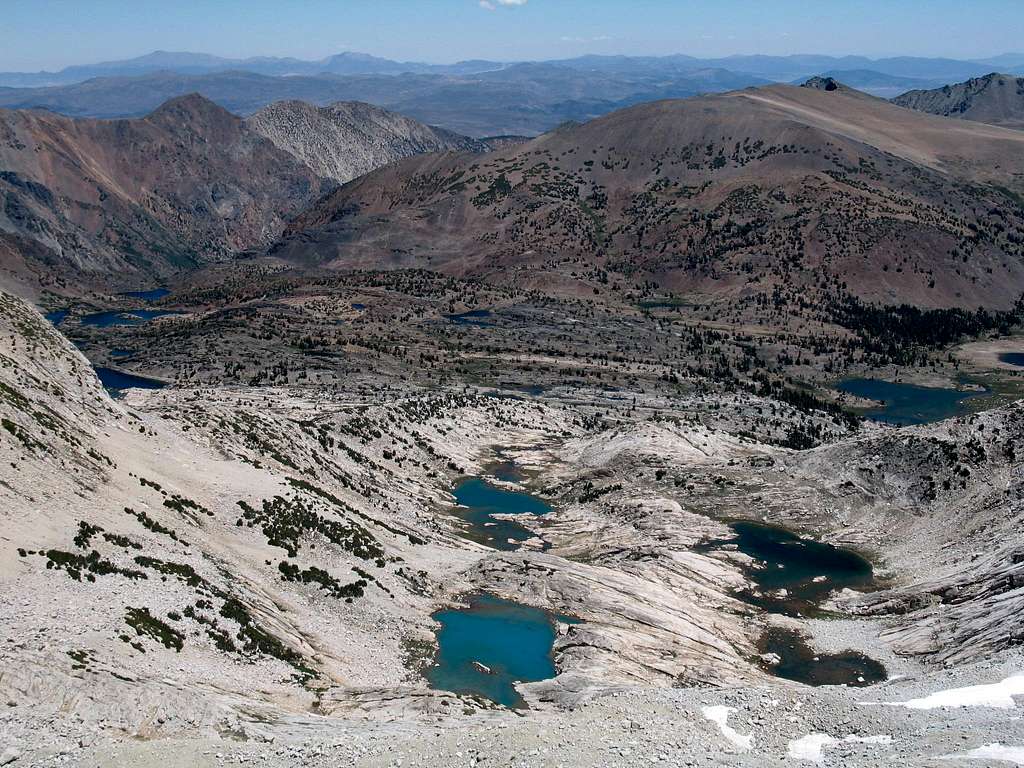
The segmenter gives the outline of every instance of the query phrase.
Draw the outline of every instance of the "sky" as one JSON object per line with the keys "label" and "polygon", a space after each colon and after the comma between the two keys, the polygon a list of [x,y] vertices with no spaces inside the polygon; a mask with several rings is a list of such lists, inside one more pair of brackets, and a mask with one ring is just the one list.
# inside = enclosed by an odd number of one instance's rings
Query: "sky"
{"label": "sky", "polygon": [[447,62],[475,58],[509,61],[572,57],[586,53],[642,55],[686,54],[705,57],[758,53],[776,55],[796,53],[857,54],[875,57],[899,55],[981,58],[1024,49],[1024,0],[130,0],[0,0],[0,71],[31,71],[133,57],[157,50],[202,52],[235,58],[260,55],[315,59],[348,50],[406,61]]}

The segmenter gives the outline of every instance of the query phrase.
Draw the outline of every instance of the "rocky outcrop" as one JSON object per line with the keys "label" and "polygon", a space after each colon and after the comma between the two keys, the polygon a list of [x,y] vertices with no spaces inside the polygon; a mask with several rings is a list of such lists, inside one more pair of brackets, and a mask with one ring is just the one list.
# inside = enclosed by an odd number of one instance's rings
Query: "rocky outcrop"
{"label": "rocky outcrop", "polygon": [[801,87],[827,91],[836,91],[845,87],[833,77],[825,76],[815,76],[804,82]]}
{"label": "rocky outcrop", "polygon": [[425,125],[408,117],[362,102],[338,102],[321,108],[301,101],[282,101],[267,106],[246,119],[247,126],[299,160],[321,176],[342,183],[398,160],[418,154],[451,151],[481,152],[490,149],[486,143],[445,130]]}

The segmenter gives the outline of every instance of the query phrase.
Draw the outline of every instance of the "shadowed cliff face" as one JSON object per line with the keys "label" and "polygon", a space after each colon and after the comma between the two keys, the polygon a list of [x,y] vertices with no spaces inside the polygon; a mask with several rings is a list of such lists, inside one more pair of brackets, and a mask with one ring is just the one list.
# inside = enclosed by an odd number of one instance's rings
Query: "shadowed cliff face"
{"label": "shadowed cliff face", "polygon": [[850,293],[868,300],[924,306],[1009,307],[1018,299],[1024,273],[1021,250],[1024,220],[1010,190],[1024,163],[1024,134],[917,114],[841,86],[833,90],[775,86],[701,98],[644,104],[578,126],[565,126],[525,144],[476,157],[434,156],[410,159],[370,174],[331,194],[295,220],[273,252],[300,263],[351,266],[431,267],[455,274],[483,275],[522,282],[537,274],[607,275],[607,285],[649,281],[679,292],[696,291],[731,300],[760,293],[769,303],[777,289],[794,297],[836,298]]}
{"label": "shadowed cliff face", "polygon": [[284,221],[330,186],[300,162],[250,130],[238,118],[201,97],[194,95],[174,99],[143,119],[110,121],[75,120],[42,111],[0,112],[0,229],[33,240],[50,251],[56,264],[88,272],[159,275],[200,264],[271,240],[282,230]]}

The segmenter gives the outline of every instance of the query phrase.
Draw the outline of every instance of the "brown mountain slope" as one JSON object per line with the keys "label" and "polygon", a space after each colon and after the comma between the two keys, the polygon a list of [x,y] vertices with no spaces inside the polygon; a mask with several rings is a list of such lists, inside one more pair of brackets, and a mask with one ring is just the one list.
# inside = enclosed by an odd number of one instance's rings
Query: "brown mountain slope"
{"label": "brown mountain slope", "polygon": [[999,128],[918,114],[855,91],[774,86],[688,100],[655,102],[623,110],[580,126],[567,126],[523,145],[477,157],[437,156],[414,158],[378,171],[337,190],[294,221],[272,253],[298,262],[343,267],[379,265],[432,267],[459,274],[476,274],[547,289],[602,290],[602,285],[648,286],[753,303],[812,300],[851,293],[864,299],[926,306],[1009,307],[1024,290],[1024,212],[1016,195],[1024,179],[1024,135]]}
{"label": "brown mountain slope", "polygon": [[339,102],[321,108],[301,101],[282,101],[268,106],[246,119],[246,125],[301,161],[322,176],[343,183],[397,160],[418,154],[449,151],[484,151],[488,148],[483,142],[442,129],[431,127],[405,116],[360,102]]}
{"label": "brown mountain slope", "polygon": [[0,111],[0,230],[32,239],[51,251],[58,262],[85,271],[113,274],[162,274],[273,240],[280,233],[285,219],[330,187],[311,170],[244,126],[243,121],[198,95],[174,99],[143,119],[106,121],[70,119],[43,111]]}
{"label": "brown mountain slope", "polygon": [[971,79],[965,82],[928,90],[913,90],[896,97],[893,102],[903,107],[933,114],[970,120],[1024,130],[1024,77],[993,73],[983,77]]}

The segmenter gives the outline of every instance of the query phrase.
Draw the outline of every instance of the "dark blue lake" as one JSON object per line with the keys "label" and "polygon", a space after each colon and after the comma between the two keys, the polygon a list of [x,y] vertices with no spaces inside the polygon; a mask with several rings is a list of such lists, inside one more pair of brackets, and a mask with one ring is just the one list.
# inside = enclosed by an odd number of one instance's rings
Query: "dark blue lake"
{"label": "dark blue lake", "polygon": [[132,355],[134,351],[126,349],[114,348],[110,350],[110,355],[113,357],[126,357]]}
{"label": "dark blue lake", "polygon": [[468,524],[463,534],[468,538],[499,550],[508,551],[516,549],[522,542],[532,538],[536,534],[514,521],[495,519],[494,514],[516,514],[527,513],[539,516],[551,511],[551,506],[542,500],[526,492],[508,490],[497,487],[479,478],[468,478],[457,485],[453,492],[459,507],[454,512]]}
{"label": "dark blue lake", "polygon": [[89,314],[81,318],[82,325],[98,327],[126,326],[139,325],[156,318],[169,315],[180,314],[179,312],[159,310],[137,309],[120,311],[107,311]]}
{"label": "dark blue lake", "polygon": [[868,410],[865,415],[874,420],[902,426],[928,423],[966,414],[965,401],[986,394],[981,392],[969,392],[946,388],[927,387],[909,384],[895,383],[881,380],[856,378],[842,381],[835,387],[840,391],[860,397],[884,403],[883,407]]}
{"label": "dark blue lake", "polygon": [[999,361],[1020,367],[1024,367],[1024,352],[1015,352],[1013,353],[1001,353],[998,357]]}
{"label": "dark blue lake", "polygon": [[128,297],[135,298],[148,302],[155,301],[170,294],[170,290],[166,288],[159,288],[143,291],[126,292],[120,295]]}
{"label": "dark blue lake", "polygon": [[437,634],[438,650],[434,665],[426,673],[431,687],[463,694],[478,695],[508,707],[523,707],[524,701],[513,685],[517,682],[533,682],[555,677],[556,671],[552,656],[552,649],[556,634],[555,618],[545,611],[486,595],[473,597],[467,609],[437,611],[431,616],[442,625]]}
{"label": "dark blue lake", "polygon": [[164,382],[127,373],[100,366],[96,366],[95,371],[100,381],[107,390],[113,393],[132,388],[149,389],[160,389],[167,385]]}
{"label": "dark blue lake", "polygon": [[[801,537],[786,529],[761,523],[744,521],[731,524],[733,538],[712,541],[700,546],[699,550],[719,549],[724,544],[735,544],[738,550],[756,560],[755,566],[746,569],[746,576],[757,585],[758,594],[742,594],[743,599],[768,611],[795,616],[813,614],[818,604],[833,590],[865,588],[872,584],[873,570],[870,562],[855,552]],[[787,590],[785,595],[778,594],[778,590]]]}
{"label": "dark blue lake", "polygon": [[[737,595],[741,599],[766,611],[797,617],[821,614],[820,605],[833,590],[871,588],[873,581],[873,569],[870,562],[855,552],[801,537],[783,528],[756,522],[743,521],[730,524],[734,537],[707,542],[697,547],[698,552],[720,549],[725,545],[735,545],[739,551],[753,558],[754,563],[744,568],[745,576],[756,585],[754,590],[745,590]],[[759,643],[761,653],[778,655],[778,663],[765,668],[774,675],[812,685],[867,685],[887,678],[885,667],[869,657],[854,651],[829,654],[813,651],[797,631],[772,627],[765,632]]]}
{"label": "dark blue lake", "polygon": [[456,314],[445,315],[446,319],[456,324],[463,325],[490,326],[494,324],[483,319],[491,316],[491,311],[486,309],[478,309]]}
{"label": "dark blue lake", "polygon": [[854,687],[862,687],[886,680],[887,672],[884,665],[862,654],[852,651],[833,653],[817,652],[810,648],[800,634],[794,630],[774,627],[765,632],[759,643],[760,653],[775,654],[780,661],[769,669],[775,676],[800,682],[809,685],[846,685]]}
{"label": "dark blue lake", "polygon": [[[507,383],[498,385],[503,393],[520,393],[534,397],[539,397],[545,393],[548,388],[544,385],[534,384]],[[521,399],[512,395],[512,399]]]}
{"label": "dark blue lake", "polygon": [[59,326],[62,321],[68,316],[69,312],[68,310],[60,310],[51,312],[44,314],[45,318],[55,326]]}

